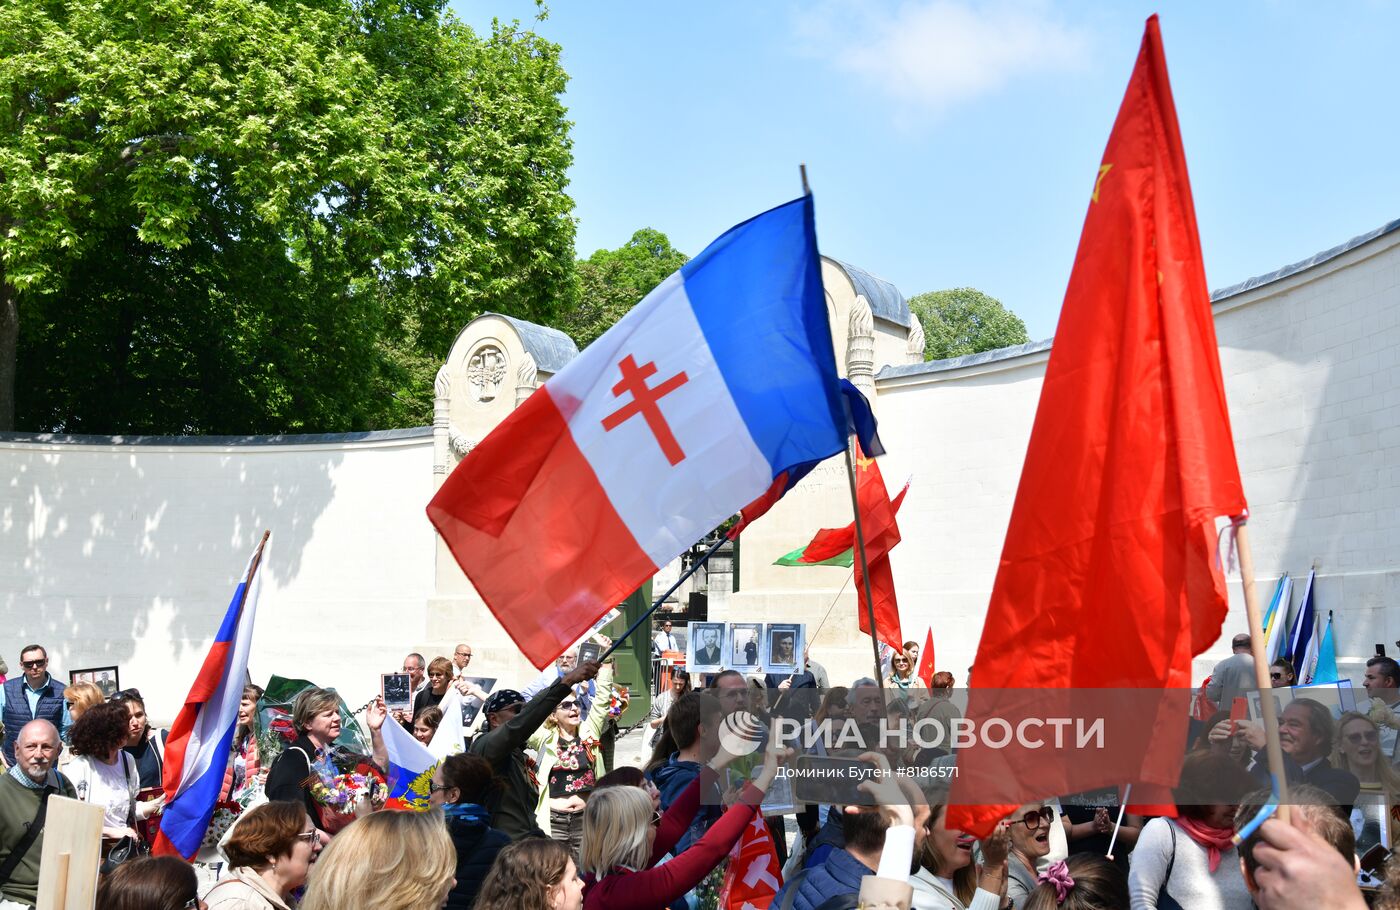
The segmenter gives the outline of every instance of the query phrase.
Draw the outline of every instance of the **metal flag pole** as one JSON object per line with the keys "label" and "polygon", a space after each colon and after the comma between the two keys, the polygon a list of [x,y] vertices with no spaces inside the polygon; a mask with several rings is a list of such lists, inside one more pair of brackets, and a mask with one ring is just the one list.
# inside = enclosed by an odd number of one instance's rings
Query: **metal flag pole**
{"label": "metal flag pole", "polygon": [[647,621],[665,600],[673,593],[702,566],[729,539],[721,533],[718,540],[658,598],[654,601],[650,608],[640,617],[617,639],[599,656],[599,663],[603,662],[643,624]]}
{"label": "metal flag pole", "polygon": [[1255,579],[1247,528],[1247,519],[1240,519],[1236,529],[1236,542],[1251,643],[1256,687],[1259,692],[1266,737],[1266,753],[1268,766],[1273,782],[1273,793],[1280,819],[1286,823],[1290,822],[1288,788],[1279,736],[1277,709],[1271,690],[1261,612],[1255,588]]}
{"label": "metal flag pole", "polygon": [[[884,689],[879,648],[878,628],[876,624],[871,585],[862,526],[856,478],[852,452],[852,444],[849,439],[844,452],[854,517],[854,524],[857,556],[860,564],[873,652],[874,679],[880,688]],[[805,163],[799,165],[804,196],[811,194]]]}

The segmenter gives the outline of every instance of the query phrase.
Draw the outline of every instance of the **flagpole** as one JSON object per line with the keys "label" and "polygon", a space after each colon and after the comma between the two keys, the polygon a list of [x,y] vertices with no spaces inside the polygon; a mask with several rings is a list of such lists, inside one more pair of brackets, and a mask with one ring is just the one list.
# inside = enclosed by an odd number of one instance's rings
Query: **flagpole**
{"label": "flagpole", "polygon": [[1240,563],[1241,579],[1246,608],[1254,667],[1256,687],[1259,691],[1266,738],[1266,756],[1274,787],[1274,795],[1278,805],[1278,816],[1286,824],[1291,822],[1288,795],[1288,785],[1284,771],[1283,753],[1280,746],[1277,706],[1271,694],[1272,685],[1269,674],[1262,623],[1262,617],[1255,588],[1255,578],[1246,520],[1239,521],[1236,533],[1236,543]]}
{"label": "flagpole", "polygon": [[[857,552],[861,567],[873,654],[874,679],[879,687],[883,689],[883,677],[880,660],[878,630],[876,623],[870,579],[862,526],[856,477],[849,439],[845,448],[845,459],[854,515],[854,526]],[[804,196],[811,194],[805,163],[800,163],[799,168]]]}
{"label": "flagpole", "polygon": [[650,608],[601,654],[598,659],[601,664],[644,623],[648,620],[664,601],[668,597],[673,593],[703,565],[728,540],[727,536],[721,534],[716,542],[688,569],[658,598],[654,601]]}

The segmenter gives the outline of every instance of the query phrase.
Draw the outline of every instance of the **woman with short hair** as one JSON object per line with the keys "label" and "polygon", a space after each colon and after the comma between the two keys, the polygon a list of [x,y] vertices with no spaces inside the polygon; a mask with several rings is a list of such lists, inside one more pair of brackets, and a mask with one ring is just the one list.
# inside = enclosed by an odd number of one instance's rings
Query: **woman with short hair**
{"label": "woman with short hair", "polygon": [[494,865],[482,885],[474,910],[582,910],[584,884],[567,846],[557,841],[535,838],[510,845],[501,851]]}
{"label": "woman with short hair", "polygon": [[456,856],[441,809],[429,809],[422,812],[377,812],[353,822],[331,841],[312,868],[301,910],[349,910],[353,908],[373,908],[377,910],[435,910],[443,905],[453,885]]}
{"label": "woman with short hair", "polygon": [[141,840],[135,822],[152,814],[151,804],[138,804],[139,778],[135,763],[123,748],[129,737],[130,712],[123,704],[102,703],[86,711],[70,730],[71,747],[74,758],[63,771],[73,783],[79,799],[103,808],[103,851],[104,855],[123,837]]}
{"label": "woman with short hair", "polygon": [[448,895],[446,907],[450,910],[469,910],[500,851],[511,842],[508,836],[492,826],[492,817],[485,805],[499,783],[489,762],[478,755],[459,753],[448,757],[434,772],[430,787],[429,806],[442,809],[456,853],[455,885]]}
{"label": "woman with short hair", "polygon": [[412,711],[414,721],[425,710],[432,707],[437,707],[445,696],[453,678],[453,664],[447,657],[438,656],[428,663],[426,674],[426,686],[415,696]]}
{"label": "woman with short hair", "polygon": [[1057,823],[1054,809],[1041,800],[1020,806],[1007,820],[1011,845],[1007,866],[1007,894],[1014,905],[1020,907],[1037,884],[1037,862],[1048,854],[1050,849],[1049,837],[1052,826]]}
{"label": "woman with short hair", "polygon": [[311,866],[322,849],[322,836],[303,808],[295,802],[270,802],[253,808],[240,818],[222,848],[231,868],[228,874],[205,892],[204,898],[210,910],[290,910],[293,905],[292,892],[306,883]]}
{"label": "woman with short hair", "polygon": [[136,858],[122,864],[110,873],[102,876],[98,886],[95,906],[97,910],[205,910],[205,903],[198,898],[198,881],[192,866],[178,858],[170,856],[148,857]]}
{"label": "woman with short hair", "polygon": [[293,703],[292,722],[298,736],[272,763],[264,790],[269,801],[287,801],[301,804],[320,830],[325,828],[318,804],[306,782],[312,776],[314,764],[328,760],[331,748],[341,733],[340,701],[333,690],[312,687],[300,692]]}

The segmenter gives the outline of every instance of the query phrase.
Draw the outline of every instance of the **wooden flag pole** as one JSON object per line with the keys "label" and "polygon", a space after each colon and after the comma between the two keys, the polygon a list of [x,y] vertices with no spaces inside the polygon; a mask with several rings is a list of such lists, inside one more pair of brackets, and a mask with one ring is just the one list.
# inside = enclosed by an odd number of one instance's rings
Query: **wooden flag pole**
{"label": "wooden flag pole", "polygon": [[1257,597],[1251,551],[1246,520],[1240,522],[1236,530],[1236,540],[1251,643],[1256,687],[1259,692],[1266,737],[1266,754],[1268,766],[1274,783],[1274,795],[1278,805],[1277,813],[1280,819],[1287,824],[1291,821],[1287,783],[1284,771],[1283,755],[1280,742],[1277,707],[1271,692],[1272,685],[1269,674],[1261,612]]}
{"label": "wooden flag pole", "polygon": [[[845,458],[854,516],[854,525],[857,555],[861,569],[873,652],[874,680],[879,688],[884,689],[879,650],[878,628],[876,624],[866,551],[864,541],[854,463],[852,455],[852,443],[848,442],[845,448]],[[811,195],[805,163],[799,165],[801,181],[804,195]]]}

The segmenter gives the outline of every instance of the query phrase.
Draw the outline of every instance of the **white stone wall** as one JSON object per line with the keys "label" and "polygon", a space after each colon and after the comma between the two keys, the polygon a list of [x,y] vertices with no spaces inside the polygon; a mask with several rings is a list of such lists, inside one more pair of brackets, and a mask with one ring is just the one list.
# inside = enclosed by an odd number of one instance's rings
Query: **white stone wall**
{"label": "white stone wall", "polygon": [[425,648],[425,613],[433,582],[434,534],[423,513],[433,485],[431,435],[425,430],[407,438],[301,445],[103,445],[0,442],[0,574],[0,647],[14,674],[22,645],[43,642],[61,679],[72,669],[117,664],[123,685],[140,688],[155,719],[174,718],[228,606],[235,584],[264,528],[273,531],[249,670],[256,682],[275,672],[337,686],[357,706],[378,689],[378,673],[397,669],[408,648]]}
{"label": "white stone wall", "polygon": [[[172,718],[193,677],[258,534],[270,527],[274,538],[251,667],[255,680],[279,671],[339,687],[357,705],[377,689],[377,674],[397,668],[407,650],[447,654],[458,639],[473,642],[479,669],[515,682],[530,672],[432,533],[423,511],[436,487],[434,439],[428,428],[357,441],[346,439],[295,445],[0,443],[0,649],[15,671],[19,646],[32,640],[48,644],[57,670],[119,664],[123,683],[141,688],[158,720]],[[1318,560],[1318,607],[1335,611],[1339,655],[1352,674],[1377,643],[1400,639],[1400,279],[1400,231],[1392,231],[1306,270],[1228,295],[1216,303],[1217,330],[1263,597],[1282,570],[1300,577]],[[963,681],[977,644],[1048,356],[1045,345],[877,379],[875,405],[890,454],[881,464],[891,489],[914,476],[900,522],[904,540],[892,555],[906,637],[922,641],[927,625],[934,625],[939,666]],[[833,568],[779,569],[771,560],[806,542],[815,528],[845,525],[851,514],[844,464],[838,458],[821,467],[742,537],[739,593],[712,599],[712,614],[721,619],[805,622],[835,683],[870,673],[870,641],[855,631],[855,591],[837,592],[850,572]],[[892,325],[876,320],[875,369],[902,361]],[[841,360],[851,293],[848,285],[829,288]],[[498,410],[503,417],[520,399],[510,374],[503,377]],[[1225,638],[1246,625],[1236,583]],[[1220,644],[1195,667],[1198,680],[1225,651]],[[474,422],[458,402],[446,409],[458,423]],[[473,331],[490,335],[489,317]]]}

